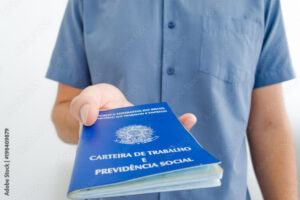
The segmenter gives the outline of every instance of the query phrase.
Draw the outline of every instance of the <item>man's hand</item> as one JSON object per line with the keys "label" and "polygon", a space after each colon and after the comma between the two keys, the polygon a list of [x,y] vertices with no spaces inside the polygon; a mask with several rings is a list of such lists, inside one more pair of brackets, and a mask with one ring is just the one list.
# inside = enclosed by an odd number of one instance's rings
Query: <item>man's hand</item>
{"label": "man's hand", "polygon": [[[85,125],[90,126],[95,123],[99,112],[99,110],[105,110],[117,108],[122,107],[133,106],[133,104],[129,102],[123,94],[119,89],[112,85],[103,83],[90,86],[82,90],[68,86],[63,84],[59,84],[59,87],[55,105],[53,109],[52,116],[52,120],[54,123],[59,137],[65,142],[74,144],[78,142],[78,138],[79,126],[80,123]],[[180,121],[187,130],[191,129],[195,124],[197,120],[195,116],[191,113],[187,113],[178,118]]]}
{"label": "man's hand", "polygon": [[96,85],[90,86],[86,88],[77,96],[71,101],[70,109],[72,116],[86,126],[90,126],[96,122],[98,116],[99,110],[105,110],[130,106],[134,105],[128,101],[120,90],[112,85],[108,84],[98,84]]}
{"label": "man's hand", "polygon": [[[90,86],[85,89],[77,96],[72,100],[70,108],[73,117],[79,121],[83,124],[87,126],[94,124],[98,116],[99,110],[105,110],[123,107],[133,106],[133,104],[128,101],[120,90],[114,86],[109,84],[98,84],[96,85]],[[192,128],[196,122],[196,118],[193,114],[187,113],[182,115],[179,119],[184,126],[188,130]]]}

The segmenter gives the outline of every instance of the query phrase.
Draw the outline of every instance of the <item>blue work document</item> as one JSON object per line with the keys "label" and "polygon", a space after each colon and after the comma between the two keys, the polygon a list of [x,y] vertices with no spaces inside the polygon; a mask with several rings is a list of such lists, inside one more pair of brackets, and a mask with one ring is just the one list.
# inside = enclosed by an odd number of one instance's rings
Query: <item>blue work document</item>
{"label": "blue work document", "polygon": [[167,103],[164,102],[100,111],[96,123],[89,127],[83,125],[80,137],[68,193],[68,197],[72,199],[97,198],[130,195],[138,194],[212,187],[220,186],[223,173],[223,169],[219,166],[220,161],[202,148],[198,142],[182,125],[170,108]]}

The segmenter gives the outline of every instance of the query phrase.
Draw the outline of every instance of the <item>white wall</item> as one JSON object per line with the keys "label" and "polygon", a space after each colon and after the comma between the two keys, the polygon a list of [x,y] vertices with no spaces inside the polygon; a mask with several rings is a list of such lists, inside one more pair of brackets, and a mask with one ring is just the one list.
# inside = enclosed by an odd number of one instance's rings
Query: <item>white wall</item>
{"label": "white wall", "polygon": [[[64,199],[69,182],[75,151],[75,146],[67,145],[59,141],[49,118],[56,91],[57,83],[44,79],[49,59],[52,51],[67,0],[53,0],[49,1],[31,0],[1,0],[0,9],[0,124],[1,135],[0,140],[0,164],[1,168],[0,199],[3,199],[2,167],[3,163],[3,129],[8,128],[10,132],[11,186],[11,193],[10,200],[59,200]],[[299,26],[300,16],[300,2],[296,0],[283,0],[282,4],[291,53],[296,72],[300,75],[300,30]],[[297,121],[300,117],[300,80],[296,79],[285,84],[285,98],[289,115],[296,140],[298,164],[300,160],[300,125]],[[260,193],[249,165],[249,184],[253,199],[261,199]]]}

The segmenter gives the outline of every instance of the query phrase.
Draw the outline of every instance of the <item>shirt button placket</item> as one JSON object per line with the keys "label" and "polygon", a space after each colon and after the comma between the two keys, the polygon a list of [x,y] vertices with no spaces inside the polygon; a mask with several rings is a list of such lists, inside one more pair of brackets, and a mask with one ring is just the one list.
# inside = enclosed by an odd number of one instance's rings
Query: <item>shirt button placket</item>
{"label": "shirt button placket", "polygon": [[176,41],[176,28],[177,26],[176,21],[173,16],[172,1],[166,0],[164,0],[164,7],[163,14],[164,18],[163,35],[163,63],[162,68],[163,66],[162,77],[162,87],[161,100],[163,101],[167,101],[169,96],[170,88],[168,87],[172,87],[172,83],[174,80],[176,71],[176,67],[174,61],[174,54],[173,56],[174,50],[174,41]]}

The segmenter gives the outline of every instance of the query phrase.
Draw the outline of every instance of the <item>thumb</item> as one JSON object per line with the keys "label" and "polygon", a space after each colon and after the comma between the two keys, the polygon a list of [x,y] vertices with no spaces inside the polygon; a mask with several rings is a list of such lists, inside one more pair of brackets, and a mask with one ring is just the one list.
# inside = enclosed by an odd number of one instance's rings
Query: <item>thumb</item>
{"label": "thumb", "polygon": [[189,130],[196,124],[197,120],[196,116],[194,114],[190,113],[186,113],[184,114],[180,117],[178,118],[179,120],[186,129]]}
{"label": "thumb", "polygon": [[70,109],[72,116],[86,126],[90,126],[94,124],[97,119],[100,110],[104,110],[117,108],[121,107],[132,106],[132,104],[128,101],[120,90],[114,86],[109,84],[99,84],[90,86],[85,89],[77,96],[73,99],[70,105]]}

